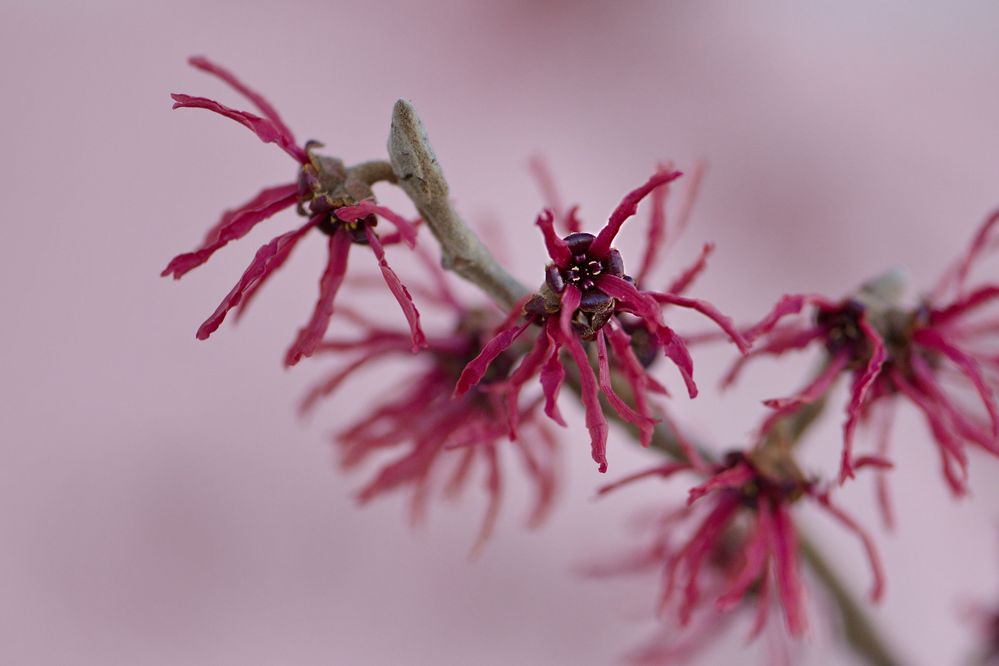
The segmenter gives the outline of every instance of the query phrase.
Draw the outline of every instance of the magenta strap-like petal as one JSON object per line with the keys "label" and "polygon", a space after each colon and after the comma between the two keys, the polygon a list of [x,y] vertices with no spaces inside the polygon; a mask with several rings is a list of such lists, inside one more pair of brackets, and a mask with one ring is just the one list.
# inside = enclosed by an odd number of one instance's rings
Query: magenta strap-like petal
{"label": "magenta strap-like petal", "polygon": [[671,462],[626,476],[614,482],[600,486],[597,491],[597,495],[603,495],[639,480],[656,476],[664,479],[672,476],[677,473],[692,469],[691,465],[687,463]]}
{"label": "magenta strap-like petal", "polygon": [[778,504],[773,509],[774,516],[773,545],[775,575],[778,595],[783,609],[789,633],[793,636],[801,636],[808,626],[802,600],[802,583],[798,565],[798,553],[796,533],[786,506]]}
{"label": "magenta strap-like petal", "polygon": [[823,297],[815,295],[795,294],[791,295],[785,295],[780,298],[771,311],[759,322],[744,332],[745,338],[751,342],[758,337],[771,331],[783,317],[794,314],[798,314],[806,304],[811,304],[829,307],[835,307],[833,303]]}
{"label": "magenta strap-like petal", "polygon": [[530,322],[517,323],[515,319],[505,327],[500,329],[492,339],[488,341],[479,354],[465,366],[454,389],[454,396],[458,397],[467,393],[470,389],[481,381],[493,360],[512,345],[515,340],[530,326]]}
{"label": "magenta strap-like petal", "polygon": [[996,398],[988,384],[979,366],[975,360],[953,345],[938,330],[925,328],[914,332],[913,339],[918,343],[930,349],[943,353],[972,384],[979,396],[989,416],[993,436],[999,436],[999,408],[996,403]]}
{"label": "magenta strap-like petal", "polygon": [[683,174],[679,171],[657,171],[647,182],[627,194],[611,214],[606,225],[602,228],[589,248],[590,255],[598,259],[604,259],[609,252],[613,241],[625,221],[634,215],[641,200],[656,188],[677,179]]}
{"label": "magenta strap-like petal", "polygon": [[220,326],[229,310],[239,305],[244,297],[249,298],[276,269],[280,267],[289,253],[305,233],[318,223],[318,218],[313,218],[300,228],[274,238],[258,250],[253,260],[234,287],[226,296],[214,312],[199,328],[196,335],[198,339],[205,340]]}
{"label": "magenta strap-like petal", "polygon": [[732,608],[740,602],[752,584],[759,580],[767,564],[768,557],[770,553],[770,545],[773,541],[773,533],[772,518],[770,512],[766,510],[756,511],[756,521],[752,534],[743,549],[744,555],[744,563],[737,576],[730,584],[724,594],[718,598],[716,604],[719,610],[726,611]]}
{"label": "magenta strap-like petal", "polygon": [[741,488],[755,477],[755,473],[747,464],[741,463],[713,476],[703,483],[689,490],[687,504],[691,505],[704,496],[716,490],[728,490]]}
{"label": "magenta strap-like petal", "polygon": [[688,289],[697,278],[707,267],[707,260],[716,247],[713,243],[705,243],[702,247],[701,251],[696,261],[671,282],[665,291],[672,294],[681,295]]}
{"label": "magenta strap-like petal", "polygon": [[698,391],[693,379],[693,361],[682,339],[661,322],[658,310],[659,306],[655,299],[637,290],[635,286],[627,281],[613,275],[605,274],[598,279],[597,285],[600,290],[619,301],[624,308],[632,312],[642,319],[649,330],[655,335],[665,354],[678,368],[684,380],[690,397],[695,397]]}
{"label": "magenta strap-like petal", "polygon": [[204,263],[219,249],[231,241],[244,237],[257,224],[278,212],[295,204],[298,198],[296,183],[264,189],[249,201],[235,209],[225,212],[219,222],[210,232],[202,246],[193,252],[182,254],[173,258],[162,272],[162,276],[172,275],[177,280],[187,272]]}
{"label": "magenta strap-like petal", "polygon": [[870,358],[862,373],[857,376],[852,387],[850,400],[846,408],[847,416],[844,426],[844,445],[841,462],[840,477],[840,483],[854,476],[852,464],[853,440],[855,431],[865,405],[865,400],[869,391],[880,374],[882,367],[887,357],[884,341],[865,316],[860,318],[859,323],[860,329],[870,345]]}
{"label": "magenta strap-like petal", "polygon": [[[669,185],[665,184],[653,189],[651,197],[651,211],[649,217],[649,224],[647,232],[645,249],[640,267],[635,276],[636,284],[646,285],[649,272],[655,266],[666,237],[666,203],[669,193]],[[660,171],[668,171],[671,167],[664,165],[660,167]]]}
{"label": "magenta strap-like petal", "polygon": [[304,151],[293,142],[269,119],[259,117],[252,113],[233,109],[211,99],[183,94],[170,94],[175,102],[172,108],[200,108],[212,111],[231,119],[243,125],[255,133],[262,142],[269,143],[275,143],[302,165],[309,160]]}
{"label": "magenta strap-like petal", "polygon": [[291,145],[295,145],[297,142],[291,130],[284,122],[276,110],[263,96],[246,85],[228,70],[202,56],[193,56],[187,60],[194,67],[219,78],[245,97],[268,119],[282,132]]}
{"label": "magenta strap-like petal", "polygon": [[638,427],[640,434],[640,444],[648,447],[651,441],[656,421],[646,414],[640,413],[631,408],[614,390],[611,380],[607,347],[604,330],[600,329],[597,334],[598,370],[598,378],[601,391],[607,399],[609,404],[621,417],[625,421]]}
{"label": "magenta strap-like petal", "polygon": [[373,360],[385,355],[393,353],[403,353],[408,351],[408,344],[397,341],[393,344],[384,344],[371,348],[350,363],[310,389],[299,405],[299,413],[303,416],[313,409],[320,399],[330,395],[356,371]]}
{"label": "magenta strap-like petal", "polygon": [[553,215],[551,211],[546,209],[536,218],[536,225],[541,229],[548,254],[554,263],[560,268],[567,268],[571,259],[571,252],[565,240],[558,236],[554,228]]}
{"label": "magenta strap-like petal", "polygon": [[411,248],[415,246],[417,230],[414,224],[385,206],[379,205],[368,199],[351,206],[342,207],[335,210],[334,214],[340,219],[347,222],[352,222],[369,215],[378,215],[395,226],[403,241]]}
{"label": "magenta strap-like petal", "polygon": [[652,298],[661,303],[674,305],[694,310],[704,315],[716,323],[739,349],[744,354],[749,351],[750,345],[734,325],[731,319],[723,315],[712,305],[702,300],[689,298],[668,293],[647,292]]}
{"label": "magenta strap-like petal", "polygon": [[304,357],[311,356],[322,340],[333,314],[335,297],[345,277],[348,261],[348,255],[352,242],[350,237],[344,230],[337,230],[329,236],[327,265],[320,280],[319,295],[312,315],[308,323],[301,328],[295,340],[286,353],[285,364],[290,367],[296,364]]}
{"label": "magenta strap-like petal", "polygon": [[565,370],[560,357],[560,353],[562,346],[560,342],[559,323],[555,318],[550,318],[545,327],[545,333],[550,340],[551,348],[549,357],[541,368],[540,381],[545,401],[544,412],[548,417],[563,427],[568,427],[558,407],[557,402],[561,387],[565,378]]}
{"label": "magenta strap-like petal", "polygon": [[599,386],[588,357],[571,325],[573,315],[580,304],[581,292],[573,285],[567,285],[562,294],[560,320],[560,331],[562,344],[567,348],[579,370],[581,396],[585,411],[585,422],[591,438],[591,454],[601,473],[607,471],[606,447],[609,428],[599,400]]}
{"label": "magenta strap-like petal", "polygon": [[930,321],[933,326],[943,326],[955,318],[995,300],[999,295],[999,286],[993,285],[986,285],[973,291],[945,308],[931,311]]}
{"label": "magenta strap-like petal", "polygon": [[388,264],[383,249],[375,232],[370,226],[365,226],[365,232],[370,246],[375,255],[385,282],[401,307],[409,325],[412,337],[412,348],[414,352],[427,346],[426,337],[421,327],[419,313],[408,290]]}

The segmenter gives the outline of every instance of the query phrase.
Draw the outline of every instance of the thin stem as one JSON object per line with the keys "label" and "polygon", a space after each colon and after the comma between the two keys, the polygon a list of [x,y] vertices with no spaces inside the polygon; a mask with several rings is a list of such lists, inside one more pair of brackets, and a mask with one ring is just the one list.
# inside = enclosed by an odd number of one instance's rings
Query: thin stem
{"label": "thin stem", "polygon": [[[530,292],[497,262],[470,228],[464,223],[451,206],[448,186],[419,117],[410,102],[398,100],[394,108],[388,148],[397,183],[414,203],[441,247],[444,267],[453,271],[485,292],[502,308],[508,308]],[[805,561],[836,604],[841,618],[845,639],[858,656],[873,666],[894,666],[901,663],[891,653],[870,619],[832,568],[808,539],[799,535],[800,550]],[[789,415],[783,431],[795,441],[815,421],[824,406],[824,399]],[[683,460],[683,452],[675,434],[665,423],[659,423],[655,430],[650,447],[673,459]],[[626,426],[614,410],[604,411],[612,419]],[[567,382],[578,394],[578,385],[571,378]]]}
{"label": "thin stem", "polygon": [[419,118],[413,106],[405,100],[398,100],[394,106],[388,148],[391,162],[401,187],[413,202],[441,247],[444,267],[453,271],[482,289],[505,309],[510,307],[528,293],[528,289],[521,284],[502,267],[485,247],[474,232],[462,221],[451,205],[448,185]]}

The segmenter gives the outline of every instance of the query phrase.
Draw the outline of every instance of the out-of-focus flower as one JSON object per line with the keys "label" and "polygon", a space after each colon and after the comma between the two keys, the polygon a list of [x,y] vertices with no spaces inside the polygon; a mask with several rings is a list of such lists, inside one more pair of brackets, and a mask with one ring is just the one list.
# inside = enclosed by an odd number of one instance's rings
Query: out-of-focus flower
{"label": "out-of-focus flower", "polygon": [[[260,222],[293,205],[308,220],[297,228],[277,236],[258,250],[252,262],[212,315],[198,328],[197,337],[206,340],[220,325],[230,310],[237,307],[237,317],[273,273],[283,265],[304,235],[314,228],[328,236],[328,261],[320,280],[319,297],[310,320],[300,331],[286,354],[285,363],[291,365],[312,354],[322,339],[332,317],[335,297],[344,280],[350,248],[355,244],[368,245],[374,254],[386,284],[400,305],[410,326],[413,351],[425,344],[418,312],[407,289],[387,263],[383,247],[402,242],[413,248],[417,230],[411,222],[387,208],[375,203],[371,186],[378,181],[393,181],[395,177],[388,163],[370,162],[348,168],[338,159],[320,155],[315,151],[322,145],[311,141],[300,147],[292,132],[267,100],[239,80],[230,72],[202,57],[194,57],[188,62],[195,67],[219,78],[247,98],[263,116],[234,109],[207,98],[173,93],[174,108],[198,108],[210,110],[244,125],[266,143],[275,143],[299,164],[297,181],[264,189],[249,201],[224,213],[196,250],[176,256],[161,273],[177,279],[208,260],[213,254],[231,241],[244,237]],[[395,232],[381,236],[374,230],[379,217],[394,225]]]}
{"label": "out-of-focus flower", "polygon": [[[754,639],[765,626],[774,597],[781,608],[789,634],[800,637],[807,628],[797,533],[791,514],[792,506],[804,498],[812,502],[861,539],[873,573],[870,597],[877,602],[883,591],[882,569],[873,541],[850,516],[833,504],[827,487],[803,475],[788,455],[774,455],[772,448],[756,447],[748,451],[733,451],[720,463],[700,469],[690,463],[672,462],[634,474],[600,489],[600,495],[647,477],[669,478],[681,472],[699,472],[704,481],[690,490],[687,505],[666,510],[655,524],[651,542],[618,567],[618,571],[663,567],[663,582],[658,606],[660,615],[675,613],[680,626],[687,626],[700,614],[697,626],[706,622],[720,627],[724,614],[734,609],[755,606],[755,619],[750,636]],[[712,631],[698,631],[705,641],[712,638]],[[873,459],[863,459],[858,466],[876,463]]]}
{"label": "out-of-focus flower", "polygon": [[[486,334],[494,327],[497,319],[485,310],[467,310],[448,289],[441,273],[436,281],[437,291],[424,295],[429,301],[453,310],[456,324],[449,334],[427,337],[426,350],[417,357],[409,357],[410,340],[407,334],[378,327],[348,308],[342,313],[360,326],[364,334],[353,340],[332,339],[319,344],[318,353],[354,354],[354,358],[318,384],[304,397],[302,411],[312,410],[320,399],[336,391],[354,372],[381,359],[397,355],[407,356],[415,368],[410,376],[395,383],[403,389],[367,409],[360,418],[337,433],[344,468],[353,468],[387,449],[401,454],[383,467],[356,495],[362,503],[394,490],[408,488],[411,492],[411,514],[414,522],[423,516],[428,498],[440,488],[447,497],[456,496],[467,483],[476,467],[483,469],[488,506],[473,553],[484,544],[492,532],[499,509],[503,487],[503,472],[499,456],[504,445],[516,449],[537,495],[528,525],[539,525],[550,510],[557,490],[557,442],[545,423],[536,418],[539,403],[523,406],[508,401],[496,387],[507,379],[513,360],[509,354],[498,358],[481,384],[454,400],[451,392],[465,364],[480,351]],[[513,442],[505,443],[513,422],[521,425],[521,435]],[[428,262],[432,270],[440,270]]]}
{"label": "out-of-focus flower", "polygon": [[[540,291],[514,306],[502,327],[463,372],[454,391],[459,397],[483,380],[493,361],[534,324],[541,328],[529,352],[521,360],[506,387],[515,397],[528,380],[539,374],[545,398],[545,413],[561,425],[565,425],[555,402],[566,374],[560,351],[567,350],[578,370],[581,393],[591,440],[592,456],[601,471],[606,471],[606,442],[609,429],[598,398],[602,394],[623,420],[638,427],[643,445],[649,444],[656,421],[647,402],[650,393],[665,394],[665,389],[647,373],[636,352],[636,341],[651,341],[678,367],[692,398],[698,393],[693,378],[693,362],[682,339],[662,321],[661,310],[667,304],[693,309],[714,320],[744,352],[749,346],[730,321],[708,303],[671,293],[642,291],[624,271],[622,255],[610,245],[626,220],[634,215],[642,198],[680,177],[681,172],[660,168],[646,183],[626,195],[597,235],[578,231],[574,208],[564,216],[563,223],[573,231],[563,238],[556,233],[554,212],[546,209],[537,219],[551,260]],[[619,396],[612,383],[608,344],[634,403],[634,408]],[[595,341],[598,371],[594,373],[584,342]],[[657,244],[660,238],[650,234],[650,243]]]}
{"label": "out-of-focus flower", "polygon": [[[766,318],[746,332],[746,337],[758,341],[752,352],[737,361],[724,382],[732,383],[747,360],[761,355],[778,355],[815,344],[824,346],[827,357],[821,370],[809,384],[793,397],[766,401],[775,411],[764,430],[799,404],[813,402],[824,396],[842,373],[852,375],[852,387],[846,410],[840,480],[853,476],[853,439],[858,422],[870,418],[875,406],[883,405],[887,411],[897,397],[905,397],[922,412],[939,450],[943,475],[952,491],[959,496],[966,491],[968,445],[999,456],[999,411],[996,393],[999,388],[999,354],[996,345],[999,321],[981,317],[984,308],[999,298],[999,285],[986,283],[969,289],[966,285],[971,268],[997,241],[992,236],[999,219],[998,211],[985,220],[964,256],[947,272],[936,289],[913,308],[898,305],[902,291],[894,274],[867,284],[853,297],[839,302],[815,295],[785,295]],[[788,323],[784,317],[798,314],[809,308],[813,317]],[[955,379],[976,396],[974,401],[966,400],[955,387]],[[886,455],[887,436],[883,436],[879,454]]]}

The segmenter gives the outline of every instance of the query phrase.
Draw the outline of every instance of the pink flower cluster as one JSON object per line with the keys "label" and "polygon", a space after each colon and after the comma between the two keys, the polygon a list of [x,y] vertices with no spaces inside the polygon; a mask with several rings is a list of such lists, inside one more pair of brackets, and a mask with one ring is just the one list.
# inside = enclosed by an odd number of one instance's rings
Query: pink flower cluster
{"label": "pink flower cluster", "polygon": [[[802,433],[788,431],[813,406],[827,399],[840,376],[849,379],[838,479],[841,485],[866,466],[875,469],[884,519],[892,522],[886,480],[890,468],[888,422],[894,403],[907,399],[922,413],[939,454],[943,478],[956,496],[966,492],[970,448],[999,457],[999,351],[994,346],[999,320],[987,310],[999,300],[999,284],[969,285],[974,267],[998,244],[999,210],[986,219],[967,250],[932,291],[911,307],[902,303],[891,279],[873,281],[845,299],[794,293],[783,296],[757,324],[739,328],[710,303],[686,295],[715,246],[706,243],[696,261],[660,290],[648,288],[664,248],[685,226],[702,171],[696,168],[669,234],[665,202],[682,173],[663,163],[642,185],[627,193],[595,234],[582,231],[576,207],[565,209],[542,162],[532,164],[549,204],[535,220],[550,261],[536,276],[541,285],[504,312],[464,303],[425,248],[415,245],[420,220],[409,220],[376,202],[372,185],[398,181],[388,161],[350,165],[318,153],[321,143],[300,144],[269,102],[229,72],[201,57],[190,64],[220,79],[246,98],[261,115],[230,108],[208,98],[174,94],[174,108],[204,108],[244,125],[265,143],[274,143],[297,162],[293,181],[264,189],[248,202],[224,213],[195,250],[173,258],[162,274],[179,278],[277,213],[292,207],[306,221],[263,244],[242,276],[197,332],[199,340],[210,336],[233,308],[238,316],[312,229],[324,235],[328,254],[314,311],[285,354],[286,366],[318,353],[343,361],[303,399],[302,412],[311,411],[355,374],[391,358],[412,369],[399,390],[366,402],[336,434],[344,468],[353,468],[384,452],[393,455],[356,494],[360,503],[403,488],[411,493],[411,514],[418,519],[435,492],[454,497],[480,468],[488,502],[476,549],[492,534],[504,487],[504,448],[515,451],[536,494],[529,524],[538,524],[549,511],[557,492],[557,442],[545,418],[565,427],[558,399],[567,384],[580,395],[593,461],[605,473],[611,417],[634,429],[645,447],[658,436],[672,442],[674,460],[602,487],[600,494],[645,478],[695,474],[686,505],[667,510],[656,523],[652,543],[618,569],[662,568],[659,614],[674,614],[679,625],[697,624],[705,641],[724,624],[730,610],[754,607],[753,637],[760,634],[776,601],[790,635],[801,636],[807,628],[798,529],[791,511],[802,500],[820,509],[860,540],[872,571],[871,600],[878,601],[885,586],[873,539],[831,500],[833,484],[800,471],[792,455]],[[690,399],[698,395],[687,342],[665,320],[669,308],[683,308],[707,317],[741,353],[722,383],[733,384],[751,359],[814,347],[823,350],[819,370],[794,395],[764,400],[768,413],[751,445],[719,458],[689,442],[657,400],[670,394],[652,372],[662,356],[676,366]],[[340,291],[364,291],[347,276],[349,251],[356,245],[367,246],[408,324],[402,331],[375,322],[360,299],[336,305]],[[643,255],[633,278],[614,243],[645,199],[651,200]],[[409,247],[426,274],[409,289],[386,261],[386,246]],[[885,424],[875,453],[856,454],[857,427],[877,420]],[[444,313],[449,323],[429,336],[424,332],[413,296]],[[335,311],[359,332],[354,338],[327,335]],[[677,643],[644,654],[662,657],[681,653]],[[379,219],[393,226],[391,233],[379,234]]]}

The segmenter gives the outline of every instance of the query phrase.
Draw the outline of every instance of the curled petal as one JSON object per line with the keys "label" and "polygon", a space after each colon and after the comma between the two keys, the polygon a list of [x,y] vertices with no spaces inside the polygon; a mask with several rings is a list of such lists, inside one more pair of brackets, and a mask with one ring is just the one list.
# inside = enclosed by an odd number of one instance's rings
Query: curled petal
{"label": "curled petal", "polygon": [[999,209],[990,213],[979,228],[964,256],[948,271],[947,271],[934,291],[934,300],[940,297],[947,289],[953,285],[959,293],[962,290],[969,274],[974,265],[990,246],[990,236],[999,223]]}
{"label": "curled petal", "polygon": [[937,405],[940,410],[948,416],[956,432],[966,439],[977,444],[993,455],[999,455],[999,441],[973,418],[966,414],[948,398],[938,385],[938,381],[928,363],[918,355],[913,355],[911,364],[913,372],[913,385]]}
{"label": "curled petal", "polygon": [[597,285],[600,290],[619,301],[623,308],[632,312],[642,319],[648,329],[655,335],[665,354],[678,368],[686,384],[689,396],[693,399],[697,394],[697,388],[693,378],[693,362],[683,340],[671,329],[661,322],[658,311],[659,307],[654,298],[638,291],[636,287],[627,281],[612,275],[604,274],[599,279]]}
{"label": "curled petal", "polygon": [[718,598],[716,604],[719,610],[726,611],[732,608],[740,602],[751,585],[763,575],[769,554],[769,549],[773,539],[772,517],[769,511],[762,510],[756,512],[756,520],[755,527],[751,536],[743,549],[745,560],[743,566],[724,594]]}
{"label": "curled petal", "polygon": [[607,471],[606,446],[609,429],[599,399],[599,387],[587,354],[571,326],[571,317],[579,305],[581,297],[579,290],[573,285],[567,285],[562,295],[560,325],[561,342],[568,350],[579,370],[581,395],[585,411],[586,426],[590,434],[592,459],[598,464],[598,470],[602,473]]}
{"label": "curled petal", "polygon": [[542,329],[537,336],[530,351],[510,374],[505,384],[506,402],[506,408],[510,440],[515,439],[520,412],[518,404],[521,389],[529,379],[537,374],[549,354],[551,345],[548,335]]}
{"label": "curled petal", "polygon": [[849,355],[845,353],[837,353],[824,366],[822,370],[808,386],[794,396],[788,398],[770,399],[764,400],[765,405],[777,410],[784,411],[802,404],[810,404],[821,398],[830,387],[841,371],[845,369],[849,363]]}
{"label": "curled petal", "polygon": [[882,366],[887,358],[887,354],[884,343],[880,335],[868,321],[865,316],[859,319],[859,328],[871,346],[870,358],[862,373],[857,376],[853,385],[850,400],[847,406],[847,418],[844,424],[844,446],[841,463],[840,478],[841,483],[854,476],[852,464],[853,437],[863,409],[868,392],[881,372]]}
{"label": "curled petal", "polygon": [[625,421],[638,427],[640,432],[640,442],[642,446],[648,446],[651,441],[656,421],[645,414],[637,412],[621,399],[614,390],[611,381],[606,340],[603,329],[600,329],[597,334],[598,368],[599,387],[611,406],[621,417]]}
{"label": "curled petal", "polygon": [[298,363],[303,356],[311,356],[322,340],[333,314],[335,297],[345,277],[348,261],[348,255],[352,242],[350,236],[342,230],[337,230],[329,236],[327,265],[320,280],[319,296],[309,322],[301,328],[294,341],[286,353],[285,364],[290,367]]}
{"label": "curled petal", "polygon": [[258,250],[253,260],[234,287],[226,296],[214,312],[197,330],[197,339],[206,340],[221,324],[229,310],[239,305],[244,297],[249,297],[281,266],[288,255],[304,234],[318,223],[318,218],[313,218],[300,228],[274,238]]}
{"label": "curled petal", "polygon": [[763,319],[744,333],[745,338],[751,342],[760,336],[769,332],[776,326],[783,317],[800,313],[804,306],[808,304],[818,305],[822,307],[834,308],[835,304],[821,296],[814,295],[794,294],[782,296],[771,310]]}
{"label": "curled petal", "polygon": [[478,355],[466,365],[454,389],[454,397],[460,397],[481,381],[493,360],[512,345],[515,340],[530,326],[530,322],[518,324],[513,322],[500,329],[498,333],[486,344]]}
{"label": "curled petal", "polygon": [[376,257],[385,282],[401,307],[410,327],[412,339],[412,349],[414,353],[427,346],[426,337],[420,325],[419,313],[408,290],[388,264],[382,247],[375,232],[370,226],[365,226],[365,232],[370,246]]}
{"label": "curled petal", "polygon": [[949,323],[954,319],[988,303],[999,297],[999,286],[991,285],[986,285],[975,290],[959,300],[940,310],[932,310],[930,317],[930,323],[934,326],[943,326]]}
{"label": "curled petal", "polygon": [[[666,238],[666,203],[669,193],[669,183],[656,187],[652,192],[651,208],[644,255],[635,279],[637,284],[645,285],[650,270],[657,262],[657,258]],[[668,171],[671,167],[667,165],[661,165],[659,171]]]}
{"label": "curled petal", "polygon": [[284,136],[290,145],[295,145],[297,142],[292,132],[284,122],[273,106],[260,94],[247,86],[228,70],[210,61],[202,56],[193,56],[187,60],[194,67],[217,77],[225,82],[249,100]]}
{"label": "curled petal", "polygon": [[999,408],[996,403],[996,398],[985,379],[980,368],[975,360],[949,342],[941,333],[934,329],[924,328],[917,331],[913,336],[914,341],[923,346],[941,353],[947,357],[971,383],[977,392],[984,407],[989,415],[993,437],[999,437]]}
{"label": "curled petal", "polygon": [[560,358],[561,343],[558,341],[562,338],[558,333],[558,322],[553,318],[547,322],[545,334],[550,340],[551,351],[549,357],[542,367],[540,377],[540,381],[545,400],[544,413],[562,427],[568,427],[563,418],[557,405],[557,401],[560,390],[565,378],[565,370]]}
{"label": "curled petal", "polygon": [[723,315],[712,305],[702,300],[688,298],[668,293],[647,292],[652,298],[661,303],[669,304],[694,310],[704,315],[713,321],[724,331],[744,355],[749,351],[750,345],[740,332],[736,329],[731,319]]}
{"label": "curled petal", "polygon": [[258,223],[280,211],[295,204],[298,197],[296,183],[264,189],[250,201],[235,209],[225,212],[217,225],[210,231],[205,243],[196,251],[175,256],[162,272],[161,276],[172,275],[177,280],[187,272],[204,263],[219,249],[229,242],[244,237]]}
{"label": "curled petal", "polygon": [[559,268],[566,268],[569,264],[571,260],[571,251],[566,241],[556,234],[554,227],[553,215],[551,211],[546,209],[538,217],[535,224],[541,229],[549,256]]}
{"label": "curled petal", "polygon": [[721,382],[722,388],[727,388],[735,382],[747,362],[753,358],[764,355],[771,356],[778,356],[788,351],[802,349],[815,340],[823,336],[824,332],[821,328],[811,327],[803,329],[795,326],[772,329],[772,333],[764,344],[753,348],[748,354],[738,357]]}
{"label": "curled petal", "polygon": [[346,222],[352,222],[370,215],[378,215],[395,226],[403,241],[411,248],[415,246],[417,231],[415,225],[385,206],[379,205],[368,199],[351,206],[342,207],[334,210],[335,216]]}
{"label": "curled petal", "polygon": [[236,110],[208,98],[191,96],[184,94],[170,94],[174,101],[173,108],[200,108],[212,111],[231,119],[243,125],[256,134],[259,139],[265,143],[275,143],[298,162],[303,165],[308,159],[303,150],[294,143],[289,141],[288,137],[271,121],[248,112]]}
{"label": "curled petal", "polygon": [[697,260],[672,281],[665,291],[672,294],[679,295],[683,294],[705,269],[707,265],[707,260],[716,247],[713,243],[705,243]]}
{"label": "curled petal", "polygon": [[[960,440],[951,432],[946,415],[939,407],[910,384],[899,371],[892,370],[891,377],[893,384],[921,410],[936,442],[940,455],[943,474],[954,496],[963,496],[966,492],[967,470],[967,458],[962,448]],[[952,464],[956,462],[959,469],[955,470]]]}
{"label": "curled petal", "polygon": [[597,495],[601,496],[642,479],[657,476],[665,479],[670,477],[677,473],[693,469],[689,463],[670,462],[666,464],[647,469],[624,477],[614,482],[600,486],[597,491]]}
{"label": "curled petal", "polygon": [[807,628],[807,622],[802,602],[802,584],[798,564],[798,551],[796,533],[786,507],[777,504],[773,509],[774,517],[773,542],[774,564],[777,589],[789,631],[792,636],[801,636]]}
{"label": "curled petal", "polygon": [[[727,497],[720,500],[679,555],[686,565],[687,584],[684,591],[684,599],[680,609],[680,622],[683,627],[688,624],[699,597],[698,578],[702,565],[717,547],[721,535],[740,506],[739,500]],[[671,586],[667,582],[666,589]]]}
{"label": "curled petal", "polygon": [[770,432],[779,421],[795,411],[803,404],[811,404],[822,398],[828,391],[840,374],[849,365],[849,356],[845,353],[839,353],[830,358],[819,374],[803,389],[798,394],[787,398],[771,399],[763,400],[764,404],[776,411],[768,416],[760,427],[760,434],[764,435]]}
{"label": "curled petal", "polygon": [[750,481],[755,477],[755,473],[747,464],[738,464],[711,477],[704,483],[691,489],[688,495],[687,505],[691,505],[702,497],[714,491],[740,488]]}
{"label": "curled petal", "polygon": [[322,382],[310,389],[300,404],[299,409],[300,415],[305,415],[313,409],[320,399],[330,395],[346,380],[356,371],[373,360],[391,353],[400,353],[408,350],[408,345],[396,343],[396,344],[383,345],[372,348],[343,368],[331,375]]}
{"label": "curled petal", "polygon": [[656,188],[677,179],[683,174],[679,171],[657,171],[646,183],[627,194],[611,214],[605,227],[599,232],[589,248],[590,255],[599,259],[605,258],[609,252],[613,241],[624,222],[634,215],[641,200]]}

